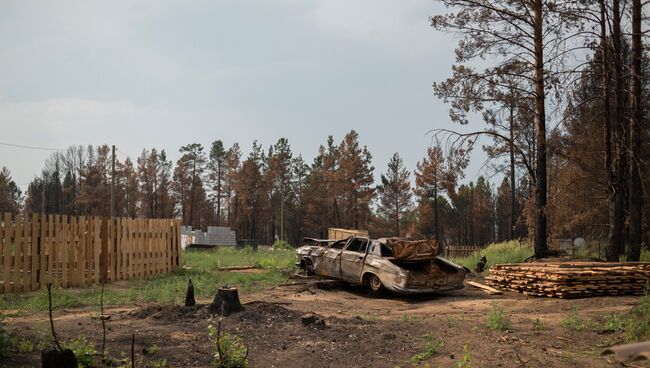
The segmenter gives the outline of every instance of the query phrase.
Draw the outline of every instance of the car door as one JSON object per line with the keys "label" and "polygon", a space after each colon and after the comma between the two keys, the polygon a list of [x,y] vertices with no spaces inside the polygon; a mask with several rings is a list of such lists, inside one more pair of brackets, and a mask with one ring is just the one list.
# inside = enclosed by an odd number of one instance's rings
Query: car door
{"label": "car door", "polygon": [[341,267],[340,269],[342,250],[347,244],[351,238],[347,238],[349,239],[340,240],[332,244],[327,248],[323,252],[322,256],[321,261],[316,272],[320,275],[339,278],[341,277]]}
{"label": "car door", "polygon": [[345,280],[351,282],[358,283],[360,282],[368,243],[368,239],[364,238],[353,238],[343,250],[341,256],[341,277]]}

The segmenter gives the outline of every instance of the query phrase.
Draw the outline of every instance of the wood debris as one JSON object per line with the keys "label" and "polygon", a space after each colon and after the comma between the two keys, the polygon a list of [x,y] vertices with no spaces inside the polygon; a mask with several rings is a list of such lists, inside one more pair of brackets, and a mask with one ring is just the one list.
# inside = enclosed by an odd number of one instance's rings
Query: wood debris
{"label": "wood debris", "polygon": [[217,269],[219,271],[233,271],[246,270],[257,269],[262,268],[256,265],[244,265],[240,266],[232,266],[222,267],[218,266]]}
{"label": "wood debris", "polygon": [[489,286],[473,281],[465,281],[465,284],[481,289],[490,295],[495,295],[502,294],[502,292]]}
{"label": "wood debris", "polygon": [[646,285],[650,279],[650,263],[564,262],[555,262],[553,263],[531,263],[494,265],[490,270],[490,276],[484,278],[487,284],[498,288],[522,293],[527,295],[563,298],[575,298],[595,296],[622,295],[643,295]]}

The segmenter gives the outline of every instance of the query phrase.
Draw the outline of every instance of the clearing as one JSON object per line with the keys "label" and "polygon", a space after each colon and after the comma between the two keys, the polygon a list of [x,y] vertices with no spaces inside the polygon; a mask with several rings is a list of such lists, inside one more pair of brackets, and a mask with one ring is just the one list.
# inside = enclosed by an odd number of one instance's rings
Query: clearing
{"label": "clearing", "polygon": [[[348,366],[371,367],[405,367],[416,365],[439,367],[608,367],[612,362],[598,355],[603,348],[624,339],[616,321],[616,316],[626,314],[639,301],[639,297],[608,297],[567,300],[527,297],[510,291],[494,297],[471,287],[446,294],[422,296],[390,296],[383,298],[370,298],[364,289],[356,287],[341,287],[325,290],[312,286],[299,285],[287,287],[273,287],[251,292],[239,291],[245,311],[223,318],[223,325],[228,332],[242,337],[250,350],[249,363],[251,367],[333,367]],[[211,347],[207,339],[210,315],[204,306],[188,308],[172,304],[129,303],[105,309],[108,315],[107,348],[113,356],[128,355],[132,333],[136,334],[136,358],[140,366],[160,367],[164,360],[169,367],[209,367],[212,360]],[[61,341],[84,336],[99,349],[101,345],[101,329],[96,307],[82,307],[55,310],[55,322]],[[36,347],[40,341],[50,344],[47,312],[38,312],[7,318],[5,322],[10,333],[29,339]],[[33,351],[15,355],[1,367],[31,367],[39,365],[39,353],[35,347]],[[319,329],[301,324],[301,315],[312,312],[320,315],[326,320],[326,328]],[[504,331],[487,327],[487,316],[496,317],[496,328],[503,327]],[[203,298],[200,303],[209,303],[210,299]]]}

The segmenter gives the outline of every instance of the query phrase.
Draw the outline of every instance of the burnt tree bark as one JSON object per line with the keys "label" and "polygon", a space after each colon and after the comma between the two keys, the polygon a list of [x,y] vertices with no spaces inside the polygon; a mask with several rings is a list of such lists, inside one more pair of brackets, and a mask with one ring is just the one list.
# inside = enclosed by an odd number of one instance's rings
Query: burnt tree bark
{"label": "burnt tree bark", "polygon": [[193,284],[191,279],[189,279],[186,293],[185,302],[185,306],[189,307],[192,306],[196,305],[196,303],[194,295],[194,289]]}
{"label": "burnt tree bark", "polygon": [[516,218],[516,199],[515,184],[516,175],[515,170],[514,133],[514,104],[511,100],[509,114],[510,112],[509,121],[509,136],[510,140],[509,144],[510,172],[511,201],[510,206],[510,225],[508,237],[508,240],[513,240],[515,236]]}
{"label": "burnt tree bark", "polygon": [[536,149],[535,214],[535,221],[534,254],[536,259],[544,257],[547,251],[547,215],[546,211],[547,197],[547,156],[545,108],[545,91],[544,62],[543,5],[543,0],[536,0],[532,1],[533,20],[534,42],[534,63],[535,103],[535,112],[534,117],[535,127]]}
{"label": "burnt tree bark", "polygon": [[220,314],[223,316],[227,316],[233,313],[240,312],[242,308],[238,295],[238,290],[235,288],[227,287],[223,287],[218,289],[214,299],[210,307],[211,312]]}
{"label": "burnt tree bark", "polygon": [[625,182],[626,150],[624,137],[625,133],[625,125],[623,121],[624,115],[624,86],[622,64],[622,39],[620,5],[620,0],[613,0],[612,5],[612,33],[614,68],[615,99],[614,128],[614,135],[616,156],[613,163],[614,167],[614,181],[612,189],[613,193],[610,197],[610,209],[609,213],[610,221],[609,245],[606,254],[607,261],[617,261],[624,246],[623,238],[624,216]]}
{"label": "burnt tree bark", "polygon": [[639,261],[640,257],[642,224],[643,190],[642,186],[640,165],[641,141],[641,122],[643,118],[642,100],[641,69],[641,60],[643,51],[641,27],[642,9],[642,5],[640,0],[632,0],[632,54],[631,69],[632,73],[630,93],[630,105],[632,112],[629,124],[630,156],[629,160],[630,180],[629,205],[630,227],[630,243],[627,256],[627,261]]}

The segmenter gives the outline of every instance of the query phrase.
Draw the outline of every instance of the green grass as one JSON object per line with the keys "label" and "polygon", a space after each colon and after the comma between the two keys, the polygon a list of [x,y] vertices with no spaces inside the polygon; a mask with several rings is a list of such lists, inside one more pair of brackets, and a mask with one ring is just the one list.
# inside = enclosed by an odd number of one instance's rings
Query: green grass
{"label": "green grass", "polygon": [[640,298],[639,302],[632,310],[624,323],[626,327],[626,339],[631,342],[634,341],[644,341],[650,339],[650,295],[647,290],[644,296]]}
{"label": "green grass", "polygon": [[440,340],[434,340],[430,333],[425,335],[426,342],[423,348],[423,350],[415,354],[411,357],[410,361],[414,366],[432,357],[439,352],[442,347],[444,347],[444,342]]}
{"label": "green grass", "polygon": [[533,255],[533,249],[531,245],[526,243],[522,243],[518,241],[510,241],[507,242],[492,244],[481,250],[467,257],[458,257],[449,259],[453,262],[474,270],[481,257],[485,256],[487,260],[486,269],[495,264],[510,263],[514,263],[521,262],[532,255]]}
{"label": "green grass", "polygon": [[[137,302],[179,303],[184,300],[188,279],[192,279],[196,298],[213,298],[217,288],[226,285],[236,286],[243,291],[253,291],[286,282],[287,278],[283,270],[292,269],[295,261],[295,252],[291,250],[261,251],[256,252],[250,249],[239,250],[232,248],[223,248],[216,250],[192,250],[184,251],[182,261],[186,268],[180,268],[171,273],[145,280],[137,279],[106,285],[104,296],[105,305],[118,305]],[[12,294],[3,295],[0,299],[0,309],[15,314],[48,310],[47,291],[42,290],[34,293]],[[91,287],[53,290],[53,304],[55,308],[99,305],[101,287],[96,285]],[[229,266],[257,265],[265,270],[256,273],[218,272],[217,263],[222,267]]]}
{"label": "green grass", "polygon": [[577,308],[573,305],[568,315],[560,321],[561,326],[565,328],[580,332],[585,330],[594,329],[596,325],[593,321],[586,319],[581,318],[578,314]]}

